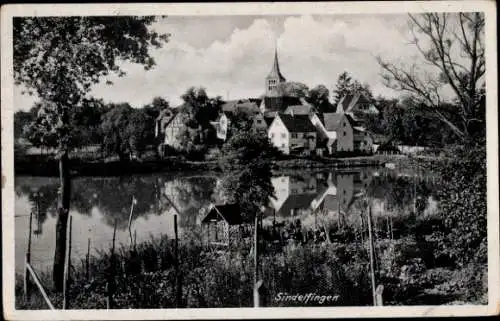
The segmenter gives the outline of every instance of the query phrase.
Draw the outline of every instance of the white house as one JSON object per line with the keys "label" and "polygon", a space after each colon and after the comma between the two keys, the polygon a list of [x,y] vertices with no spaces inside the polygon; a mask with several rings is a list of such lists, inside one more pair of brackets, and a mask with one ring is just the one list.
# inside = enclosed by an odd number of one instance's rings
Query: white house
{"label": "white house", "polygon": [[315,151],[317,143],[317,132],[316,128],[312,123],[308,115],[292,115],[278,113],[272,122],[268,130],[268,136],[273,145],[275,146],[285,154],[292,154],[309,155]]}

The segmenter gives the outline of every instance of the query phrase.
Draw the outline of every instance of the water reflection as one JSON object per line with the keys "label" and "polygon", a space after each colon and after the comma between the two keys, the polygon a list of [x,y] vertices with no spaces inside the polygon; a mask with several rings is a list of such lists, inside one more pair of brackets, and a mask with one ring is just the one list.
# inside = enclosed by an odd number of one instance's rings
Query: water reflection
{"label": "water reflection", "polygon": [[[217,200],[216,190],[221,178],[214,176],[173,177],[166,175],[152,175],[97,178],[93,177],[77,178],[72,181],[72,196],[70,212],[73,216],[73,258],[82,258],[86,256],[88,239],[91,239],[93,255],[96,250],[105,250],[110,247],[113,227],[116,221],[118,229],[117,243],[128,244],[129,239],[127,228],[133,196],[138,200],[133,212],[132,227],[137,233],[137,241],[145,240],[155,235],[173,235],[173,214],[178,213],[180,235],[196,226],[200,218],[200,209]],[[278,175],[270,179],[275,191],[275,199],[271,199],[271,208],[265,222],[285,222],[300,219],[302,226],[309,227],[336,222],[340,219],[356,221],[364,207],[362,200],[372,201],[375,216],[397,215],[411,212],[420,214],[434,210],[436,201],[433,184],[422,175],[404,176],[397,172],[384,169],[364,169],[353,171],[331,171],[313,172],[303,171]],[[16,271],[21,272],[26,248],[29,213],[33,212],[34,235],[32,247],[32,261],[36,268],[43,269],[50,267],[54,251],[56,211],[58,191],[58,180],[54,178],[28,177],[16,177],[16,235]]]}

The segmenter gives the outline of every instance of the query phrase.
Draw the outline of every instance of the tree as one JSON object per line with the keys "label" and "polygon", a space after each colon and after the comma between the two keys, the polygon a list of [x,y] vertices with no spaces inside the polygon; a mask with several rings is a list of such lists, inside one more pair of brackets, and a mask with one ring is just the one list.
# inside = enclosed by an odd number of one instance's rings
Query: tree
{"label": "tree", "polygon": [[283,96],[289,97],[302,98],[306,99],[309,95],[309,89],[305,84],[298,82],[284,82],[277,85],[280,87],[278,87]]}
{"label": "tree", "polygon": [[125,73],[116,61],[128,61],[144,65],[147,70],[153,67],[155,61],[150,55],[149,47],[161,47],[162,43],[168,41],[168,35],[160,35],[147,28],[155,21],[155,17],[139,17],[117,16],[104,17],[88,16],[74,16],[72,17],[18,17],[13,19],[13,49],[14,78],[17,85],[22,83],[30,93],[35,92],[43,103],[43,110],[37,117],[45,120],[46,130],[56,136],[59,160],[61,191],[61,195],[58,206],[58,215],[56,231],[56,241],[53,271],[54,284],[57,291],[62,290],[66,242],[66,232],[70,201],[70,183],[68,154],[71,147],[71,138],[73,131],[70,122],[71,115],[89,93],[93,86],[111,73],[122,77]]}
{"label": "tree", "polygon": [[343,97],[347,95],[352,95],[357,93],[361,93],[366,96],[366,98],[370,100],[373,99],[373,94],[372,96],[371,90],[368,84],[361,84],[358,80],[354,80],[345,70],[338,78],[335,89],[333,91],[334,95],[334,101],[333,103],[335,107]]}
{"label": "tree", "polygon": [[209,146],[215,144],[216,141],[215,128],[209,123],[218,117],[222,102],[221,97],[209,98],[204,88],[200,88],[190,87],[181,97],[184,103],[180,111],[182,121],[185,125],[179,133],[179,137],[182,142],[182,150],[187,153],[193,155],[200,155],[204,153]]}
{"label": "tree", "polygon": [[331,104],[329,99],[330,97],[330,92],[325,85],[319,85],[309,90],[309,97],[307,97],[307,101],[316,108],[319,112],[324,113],[335,113],[335,107]]}
{"label": "tree", "polygon": [[110,110],[102,116],[102,120],[100,128],[103,139],[103,149],[109,154],[113,153],[117,154],[122,162],[128,160],[130,153],[135,153],[139,158],[147,146],[154,143],[154,119],[148,115],[144,109],[134,109],[127,103],[122,103],[116,105],[112,104]]}
{"label": "tree", "polygon": [[[420,68],[415,64],[408,68],[384,61],[381,57],[377,58],[384,73],[383,77],[387,86],[396,90],[406,91],[422,102],[424,107],[447,126],[463,141],[467,141],[479,130],[485,126],[484,113],[484,87],[485,59],[484,28],[485,22],[483,13],[428,13],[417,15],[409,15],[409,22],[413,36],[413,43],[429,67],[425,69]],[[442,112],[443,92],[443,87],[451,88],[456,100],[455,120]]]}

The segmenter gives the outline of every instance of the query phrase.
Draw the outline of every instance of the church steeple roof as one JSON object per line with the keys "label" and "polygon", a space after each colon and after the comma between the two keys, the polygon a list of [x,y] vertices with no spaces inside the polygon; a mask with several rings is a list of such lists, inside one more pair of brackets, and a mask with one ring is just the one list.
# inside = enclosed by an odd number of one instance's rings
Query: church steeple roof
{"label": "church steeple roof", "polygon": [[277,48],[275,48],[275,55],[273,65],[271,70],[267,77],[268,78],[278,78],[280,82],[282,82],[286,81],[285,77],[281,74],[279,66],[278,55]]}

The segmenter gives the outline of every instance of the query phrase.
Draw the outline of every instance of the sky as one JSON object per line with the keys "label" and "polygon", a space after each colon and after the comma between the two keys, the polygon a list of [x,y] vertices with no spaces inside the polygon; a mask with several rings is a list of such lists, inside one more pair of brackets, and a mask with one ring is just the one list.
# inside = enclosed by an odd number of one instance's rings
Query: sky
{"label": "sky", "polygon": [[[264,80],[271,68],[276,48],[282,73],[288,81],[302,82],[311,88],[321,83],[331,90],[342,72],[347,71],[355,79],[370,86],[375,95],[393,97],[398,94],[383,86],[380,67],[374,57],[379,55],[392,61],[411,62],[416,58],[416,50],[409,42],[410,37],[406,14],[367,15],[363,14],[337,15],[223,16],[170,16],[155,23],[152,28],[161,33],[171,33],[170,41],[161,48],[150,51],[157,63],[153,70],[145,71],[142,66],[128,63],[122,64],[127,75],[121,78],[110,77],[114,85],[106,85],[104,81],[93,88],[91,94],[108,102],[128,102],[134,107],[140,107],[152,101],[155,96],[163,97],[175,106],[181,103],[180,97],[190,86],[204,87],[210,96],[221,96],[225,99],[257,97],[264,93]],[[14,95],[16,109],[28,110],[37,98],[21,94],[22,88],[16,86]]]}

